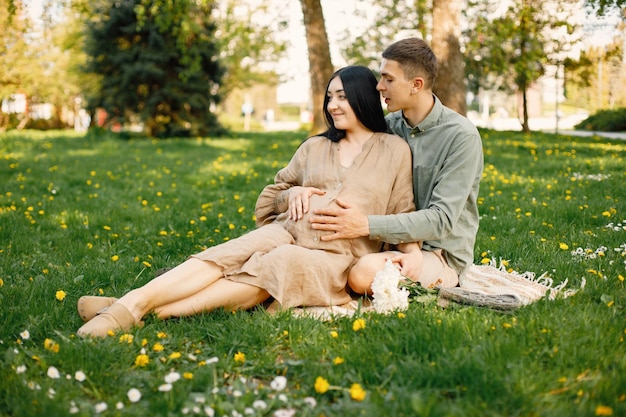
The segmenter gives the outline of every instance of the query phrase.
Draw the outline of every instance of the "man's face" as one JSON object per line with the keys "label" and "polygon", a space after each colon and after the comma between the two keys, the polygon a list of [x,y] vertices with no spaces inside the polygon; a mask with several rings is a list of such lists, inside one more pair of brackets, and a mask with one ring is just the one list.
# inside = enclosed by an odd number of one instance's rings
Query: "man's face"
{"label": "man's face", "polygon": [[388,111],[393,112],[405,109],[409,107],[411,102],[410,97],[413,90],[413,80],[407,80],[403,71],[397,61],[384,59],[383,58],[380,69],[381,77],[377,85],[377,90],[380,91],[384,99]]}

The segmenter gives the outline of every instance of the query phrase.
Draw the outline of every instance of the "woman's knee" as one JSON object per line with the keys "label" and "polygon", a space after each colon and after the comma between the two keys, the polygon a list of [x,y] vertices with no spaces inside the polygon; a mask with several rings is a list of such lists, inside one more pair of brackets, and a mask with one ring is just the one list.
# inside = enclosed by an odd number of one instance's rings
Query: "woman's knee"
{"label": "woman's knee", "polygon": [[348,284],[351,290],[359,294],[366,294],[371,293],[371,285],[377,271],[380,270],[380,261],[376,256],[366,255],[358,260],[356,264],[351,269],[348,276]]}

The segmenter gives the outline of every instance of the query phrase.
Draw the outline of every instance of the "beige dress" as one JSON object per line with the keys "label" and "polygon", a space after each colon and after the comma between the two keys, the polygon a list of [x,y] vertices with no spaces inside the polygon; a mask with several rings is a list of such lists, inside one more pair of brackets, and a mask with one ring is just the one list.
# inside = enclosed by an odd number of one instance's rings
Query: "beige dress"
{"label": "beige dress", "polygon": [[[351,298],[346,289],[348,271],[358,257],[381,250],[382,242],[363,237],[355,239],[323,242],[320,237],[330,232],[312,230],[308,220],[316,208],[337,206],[335,199],[357,206],[364,214],[390,214],[414,211],[411,153],[406,141],[396,136],[382,133],[374,133],[350,167],[342,167],[337,144],[324,137],[312,137],[305,141],[298,149],[287,166],[277,173],[274,184],[266,186],[258,198],[255,211],[259,228],[240,237],[210,248],[192,256],[199,259],[211,261],[223,267],[225,278],[263,288],[285,308],[300,306],[326,306],[346,304]],[[278,209],[277,199],[281,192],[294,186],[316,187],[326,191],[325,195],[311,197],[309,213],[298,221],[290,221],[287,214]]]}

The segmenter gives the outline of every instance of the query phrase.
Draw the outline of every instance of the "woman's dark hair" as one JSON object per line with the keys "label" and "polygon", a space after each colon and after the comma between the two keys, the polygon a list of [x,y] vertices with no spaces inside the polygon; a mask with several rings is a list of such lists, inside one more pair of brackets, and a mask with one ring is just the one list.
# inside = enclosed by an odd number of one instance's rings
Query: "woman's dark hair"
{"label": "woman's dark hair", "polygon": [[[331,77],[326,89],[327,91],[330,83],[335,77],[339,77],[342,82],[345,95],[351,107],[359,121],[366,127],[374,132],[387,132],[387,127],[381,103],[380,94],[376,89],[377,81],[375,76],[369,68],[362,66],[347,66],[336,71]],[[329,129],[320,135],[327,137],[333,142],[337,142],[346,136],[346,131],[335,128],[333,120],[327,108],[330,96],[326,95],[324,100],[323,109],[327,125]]]}

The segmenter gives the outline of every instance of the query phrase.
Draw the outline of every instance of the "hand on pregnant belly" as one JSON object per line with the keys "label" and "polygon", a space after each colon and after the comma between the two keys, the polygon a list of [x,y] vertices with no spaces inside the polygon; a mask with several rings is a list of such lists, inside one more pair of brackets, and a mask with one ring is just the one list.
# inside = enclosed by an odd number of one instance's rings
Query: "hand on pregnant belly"
{"label": "hand on pregnant belly", "polygon": [[313,196],[323,196],[326,192],[318,188],[312,187],[307,187],[297,186],[290,189],[289,194],[289,206],[288,210],[289,220],[297,221],[301,219],[310,212],[311,200]]}

